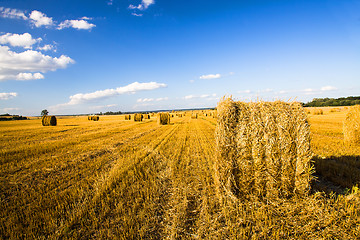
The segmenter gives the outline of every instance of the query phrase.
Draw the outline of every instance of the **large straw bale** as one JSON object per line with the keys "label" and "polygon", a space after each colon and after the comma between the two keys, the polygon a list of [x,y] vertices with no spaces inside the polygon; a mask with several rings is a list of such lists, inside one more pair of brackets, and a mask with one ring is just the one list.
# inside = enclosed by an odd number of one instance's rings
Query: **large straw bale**
{"label": "large straw bale", "polygon": [[134,114],[134,121],[142,121],[143,117],[143,115],[141,114]]}
{"label": "large straw bale", "polygon": [[349,143],[350,144],[355,144],[359,145],[360,143],[360,105],[351,106],[348,112],[344,121],[343,128],[344,138],[345,142]]}
{"label": "large straw bale", "polygon": [[217,183],[217,191],[219,196],[229,196],[241,198],[247,198],[254,196],[261,198],[266,197],[289,197],[295,194],[304,196],[308,193],[311,176],[311,170],[310,161],[312,156],[310,149],[310,132],[305,112],[299,103],[293,102],[288,103],[280,101],[270,102],[254,102],[250,103],[236,102],[230,98],[226,98],[219,103],[217,109],[216,145],[217,155],[215,166],[215,179]]}
{"label": "large straw bale", "polygon": [[131,115],[129,114],[130,115],[125,115],[125,120],[131,120]]}
{"label": "large straw bale", "polygon": [[170,123],[170,114],[168,113],[158,113],[157,120],[158,124],[163,125],[171,124]]}
{"label": "large straw bale", "polygon": [[48,115],[42,117],[42,125],[45,126],[56,126],[57,124],[57,120],[55,116],[46,116]]}

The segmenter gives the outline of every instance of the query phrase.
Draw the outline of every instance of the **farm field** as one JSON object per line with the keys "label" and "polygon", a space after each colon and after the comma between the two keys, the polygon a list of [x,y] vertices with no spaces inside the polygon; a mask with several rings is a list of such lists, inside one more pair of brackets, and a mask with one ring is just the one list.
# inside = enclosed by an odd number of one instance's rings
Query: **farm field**
{"label": "farm field", "polygon": [[56,126],[43,127],[40,119],[0,122],[0,205],[0,239],[214,239],[287,239],[360,239],[360,191],[356,188],[360,183],[360,146],[344,144],[342,130],[347,108],[323,108],[323,114],[313,114],[314,109],[309,109],[309,121],[311,128],[314,174],[310,196],[276,201],[255,201],[243,202],[232,200],[221,202],[216,198],[214,176],[216,118],[200,113],[197,119],[192,118],[190,112],[182,117],[172,116],[170,125],[158,125],[155,115],[140,122],[128,121],[122,116],[100,116],[99,121],[88,121],[87,116],[75,117],[58,117]]}

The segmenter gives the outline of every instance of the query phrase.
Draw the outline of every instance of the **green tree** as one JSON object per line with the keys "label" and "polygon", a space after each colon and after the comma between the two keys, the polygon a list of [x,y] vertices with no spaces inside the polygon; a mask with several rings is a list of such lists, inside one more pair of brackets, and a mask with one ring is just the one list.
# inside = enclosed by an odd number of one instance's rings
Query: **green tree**
{"label": "green tree", "polygon": [[44,109],[43,111],[42,109],[41,116],[45,116],[48,115],[49,111],[48,113],[48,110]]}

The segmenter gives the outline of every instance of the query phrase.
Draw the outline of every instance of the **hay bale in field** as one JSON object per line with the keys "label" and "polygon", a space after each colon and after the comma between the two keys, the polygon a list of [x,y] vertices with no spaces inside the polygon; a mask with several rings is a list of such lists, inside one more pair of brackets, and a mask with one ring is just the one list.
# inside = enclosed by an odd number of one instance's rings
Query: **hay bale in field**
{"label": "hay bale in field", "polygon": [[99,121],[99,116],[94,115],[92,116],[88,116],[88,120],[97,121]]}
{"label": "hay bale in field", "polygon": [[166,125],[170,124],[170,114],[168,113],[158,113],[157,120],[158,124],[162,125]]}
{"label": "hay bale in field", "polygon": [[42,125],[45,126],[56,126],[57,124],[57,120],[55,116],[46,116],[48,115],[42,117]]}
{"label": "hay bale in field", "polygon": [[125,120],[131,120],[131,115],[125,115]]}
{"label": "hay bale in field", "polygon": [[192,119],[197,119],[198,118],[198,114],[196,113],[192,113],[191,118]]}
{"label": "hay bale in field", "polygon": [[319,109],[317,108],[313,110],[313,114],[316,115],[323,115],[324,113],[322,109]]}
{"label": "hay bale in field", "polygon": [[344,139],[346,143],[353,144],[360,144],[360,105],[351,106],[348,112],[344,121],[343,128]]}
{"label": "hay bale in field", "polygon": [[236,102],[230,98],[220,101],[217,108],[218,114],[218,119],[215,133],[216,145],[215,179],[217,183],[217,192],[219,197],[230,196],[241,198],[247,198],[254,196],[261,198],[266,197],[274,198],[308,194],[311,177],[311,169],[310,162],[312,155],[310,149],[310,131],[306,114],[300,104],[295,102],[286,103],[281,101],[269,102],[256,102],[252,103]]}
{"label": "hay bale in field", "polygon": [[143,119],[150,119],[150,115],[148,114],[144,114],[143,117]]}
{"label": "hay bale in field", "polygon": [[134,114],[134,121],[142,121],[143,117],[143,115],[141,114]]}

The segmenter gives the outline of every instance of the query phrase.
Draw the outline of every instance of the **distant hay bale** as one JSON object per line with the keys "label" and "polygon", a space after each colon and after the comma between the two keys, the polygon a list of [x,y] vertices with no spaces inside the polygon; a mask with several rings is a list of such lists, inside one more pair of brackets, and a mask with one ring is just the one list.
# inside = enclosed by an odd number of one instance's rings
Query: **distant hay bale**
{"label": "distant hay bale", "polygon": [[148,114],[144,114],[143,117],[145,119],[150,119],[150,115]]}
{"label": "distant hay bale", "polygon": [[313,114],[316,115],[323,115],[324,113],[322,109],[320,109],[316,108],[315,110],[314,108]]}
{"label": "distant hay bale", "polygon": [[88,120],[97,121],[99,121],[99,116],[94,115],[92,116],[88,116]]}
{"label": "distant hay bale", "polygon": [[158,124],[162,125],[166,125],[170,124],[170,114],[168,113],[158,113],[157,120]]}
{"label": "distant hay bale", "polygon": [[250,196],[275,198],[280,197],[289,197],[295,195],[303,196],[308,194],[311,178],[311,167],[310,162],[312,155],[310,149],[310,130],[307,120],[307,116],[302,106],[295,102],[286,103],[281,101],[269,102],[255,102],[251,103],[235,102],[230,97],[218,102],[218,119],[215,133],[216,145],[215,178],[218,197],[231,196],[239,198],[249,198]]}
{"label": "distant hay bale", "polygon": [[141,114],[134,114],[134,121],[142,121],[143,117],[143,115]]}
{"label": "distant hay bale", "polygon": [[125,120],[131,120],[131,115],[125,115]]}
{"label": "distant hay bale", "polygon": [[192,119],[197,119],[198,118],[198,114],[196,113],[192,113],[191,118]]}
{"label": "distant hay bale", "polygon": [[43,116],[42,119],[42,125],[45,126],[56,126],[57,124],[57,120],[55,116]]}
{"label": "distant hay bale", "polygon": [[344,121],[343,128],[344,138],[345,142],[349,143],[350,144],[354,144],[359,145],[360,143],[360,105],[351,106],[348,112]]}

